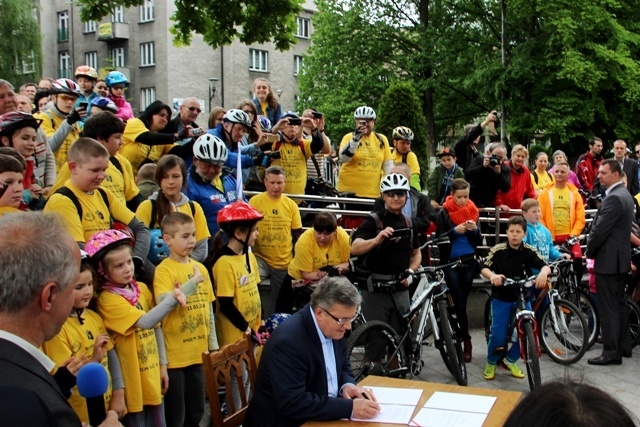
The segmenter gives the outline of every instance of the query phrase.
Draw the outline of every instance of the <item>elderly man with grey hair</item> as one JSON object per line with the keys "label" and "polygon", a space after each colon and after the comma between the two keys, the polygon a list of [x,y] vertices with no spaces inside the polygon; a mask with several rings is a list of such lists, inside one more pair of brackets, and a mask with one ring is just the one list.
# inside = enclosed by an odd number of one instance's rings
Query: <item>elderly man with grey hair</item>
{"label": "elderly man with grey hair", "polygon": [[[28,213],[17,213],[0,217],[0,373],[0,425],[81,426],[81,421],[72,409],[50,372],[56,365],[38,348],[46,341],[54,337],[67,319],[74,303],[74,286],[80,272],[80,252],[77,244],[66,231],[59,217],[54,214]],[[102,427],[119,425],[115,411],[109,411]]]}
{"label": "elderly man with grey hair", "polygon": [[376,416],[380,409],[373,394],[355,385],[346,351],[344,333],[349,330],[361,303],[361,298],[357,290],[345,277],[328,277],[318,282],[309,304],[281,324],[268,340],[263,351],[254,392],[243,426],[247,427],[270,426],[277,427],[298,426],[310,420],[330,420],[353,417],[368,419]]}
{"label": "elderly man with grey hair", "polygon": [[179,138],[178,145],[171,149],[169,153],[177,155],[185,161],[188,171],[193,161],[193,145],[199,136],[205,133],[205,129],[199,126],[196,122],[202,110],[199,100],[194,97],[185,97],[179,107],[179,114],[167,124],[162,133],[178,134]]}

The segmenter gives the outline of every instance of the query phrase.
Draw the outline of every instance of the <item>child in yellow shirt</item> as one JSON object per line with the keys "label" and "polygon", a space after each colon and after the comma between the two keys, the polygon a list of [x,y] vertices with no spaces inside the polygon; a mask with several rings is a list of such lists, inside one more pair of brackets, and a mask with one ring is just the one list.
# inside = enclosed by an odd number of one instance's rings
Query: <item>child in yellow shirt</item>
{"label": "child in yellow shirt", "polygon": [[188,297],[186,307],[178,307],[170,312],[162,321],[162,330],[166,348],[170,388],[164,398],[167,426],[198,426],[205,410],[205,389],[202,353],[218,349],[213,308],[214,294],[209,275],[204,265],[190,258],[197,241],[195,220],[187,214],[179,212],[171,212],[162,219],[161,228],[164,240],[169,249],[169,257],[164,259],[156,269],[154,287],[157,304],[162,303],[162,299],[171,293],[176,282],[183,283],[191,280],[202,283],[192,295]]}
{"label": "child in yellow shirt", "polygon": [[159,322],[180,303],[185,307],[188,290],[197,288],[192,282],[185,283],[182,287],[177,282],[172,290],[172,297],[163,298],[161,302],[154,307],[151,293],[145,284],[135,281],[131,246],[132,242],[129,236],[117,230],[99,231],[87,241],[86,249],[98,274],[98,310],[114,342],[115,348],[122,365],[127,415],[124,420],[124,425],[149,426],[165,426],[163,395],[167,393],[168,385],[167,364],[163,337]]}
{"label": "child in yellow shirt", "polygon": [[[74,288],[74,304],[69,317],[58,334],[50,340],[43,344],[43,350],[57,365],[56,371],[70,363],[71,358],[80,359],[80,363],[95,362],[102,364],[109,371],[111,382],[105,396],[106,409],[115,411],[121,419],[126,411],[122,374],[119,361],[112,341],[106,331],[104,323],[97,313],[87,308],[93,296],[93,276],[87,253],[82,250],[82,260],[80,268],[80,275]],[[77,388],[73,387],[71,396],[67,399],[84,424],[89,423],[89,418],[85,399],[79,395]]]}

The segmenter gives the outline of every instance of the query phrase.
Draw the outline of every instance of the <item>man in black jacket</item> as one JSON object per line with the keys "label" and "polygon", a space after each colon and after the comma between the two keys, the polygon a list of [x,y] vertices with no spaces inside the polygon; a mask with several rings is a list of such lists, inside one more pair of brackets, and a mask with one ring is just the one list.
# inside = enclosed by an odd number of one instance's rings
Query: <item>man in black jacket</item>
{"label": "man in black jacket", "polygon": [[169,122],[162,132],[163,133],[177,134],[186,136],[177,141],[178,145],[172,148],[169,152],[182,158],[185,162],[188,170],[192,164],[193,158],[193,146],[197,138],[206,131],[195,122],[202,111],[198,99],[194,97],[184,98],[180,106],[179,113],[174,119]]}
{"label": "man in black jacket", "polygon": [[482,154],[478,151],[477,147],[484,129],[492,123],[496,123],[498,119],[495,111],[489,113],[482,123],[475,125],[469,125],[465,127],[465,133],[453,146],[456,156],[456,162],[464,171],[471,165],[472,161],[478,158],[482,158]]}
{"label": "man in black jacket", "polygon": [[470,199],[475,203],[478,208],[494,206],[495,197],[499,189],[504,192],[509,191],[510,185],[510,169],[504,163],[506,156],[506,148],[500,143],[491,143],[488,146],[484,157],[474,159],[470,166],[465,171],[465,178],[470,184]]}

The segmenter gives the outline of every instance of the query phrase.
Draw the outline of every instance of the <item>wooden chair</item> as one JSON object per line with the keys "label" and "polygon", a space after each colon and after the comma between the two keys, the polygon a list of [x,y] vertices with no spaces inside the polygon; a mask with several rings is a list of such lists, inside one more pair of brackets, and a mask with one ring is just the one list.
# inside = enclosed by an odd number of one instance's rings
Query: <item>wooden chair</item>
{"label": "wooden chair", "polygon": [[[248,405],[247,392],[242,381],[242,370],[243,366],[247,369],[250,382],[250,393],[253,392],[257,369],[250,336],[246,335],[244,339],[232,344],[225,345],[219,351],[202,353],[205,379],[205,386],[211,410],[212,423],[214,427],[236,427],[242,425]],[[232,378],[236,378],[242,401],[240,408],[236,408],[232,398]],[[224,389],[226,394],[227,414],[225,418],[218,393],[220,388]]]}

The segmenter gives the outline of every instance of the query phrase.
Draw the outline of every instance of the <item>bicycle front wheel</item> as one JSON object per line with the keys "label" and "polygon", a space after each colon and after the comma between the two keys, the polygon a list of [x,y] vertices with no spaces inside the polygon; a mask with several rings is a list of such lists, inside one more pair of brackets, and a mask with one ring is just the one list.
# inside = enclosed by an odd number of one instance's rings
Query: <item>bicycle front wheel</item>
{"label": "bicycle front wheel", "polygon": [[536,344],[536,340],[533,329],[532,323],[529,321],[524,321],[522,324],[524,334],[521,339],[523,340],[524,353],[522,357],[526,367],[530,389],[532,391],[541,384],[540,364],[538,350]]}
{"label": "bicycle front wheel", "polygon": [[568,365],[576,362],[581,359],[587,350],[589,336],[587,322],[583,314],[575,304],[563,299],[555,299],[552,304],[548,305],[543,312],[539,326],[542,345],[549,357],[556,362],[564,365]]}
{"label": "bicycle front wheel", "polygon": [[347,342],[347,355],[350,361],[353,375],[357,383],[369,375],[400,377],[406,372],[406,359],[398,335],[390,325],[381,321],[368,321],[360,326],[352,333]]}
{"label": "bicycle front wheel", "polygon": [[439,350],[444,362],[448,369],[454,376],[458,385],[467,386],[467,374],[466,365],[464,361],[461,342],[454,332],[452,325],[446,299],[441,299],[437,302],[437,306],[439,317],[439,327],[441,335],[441,342],[438,346]]}
{"label": "bicycle front wheel", "polygon": [[640,307],[634,302],[630,300],[627,300],[627,305],[629,313],[629,322],[630,328],[632,349],[640,343]]}

